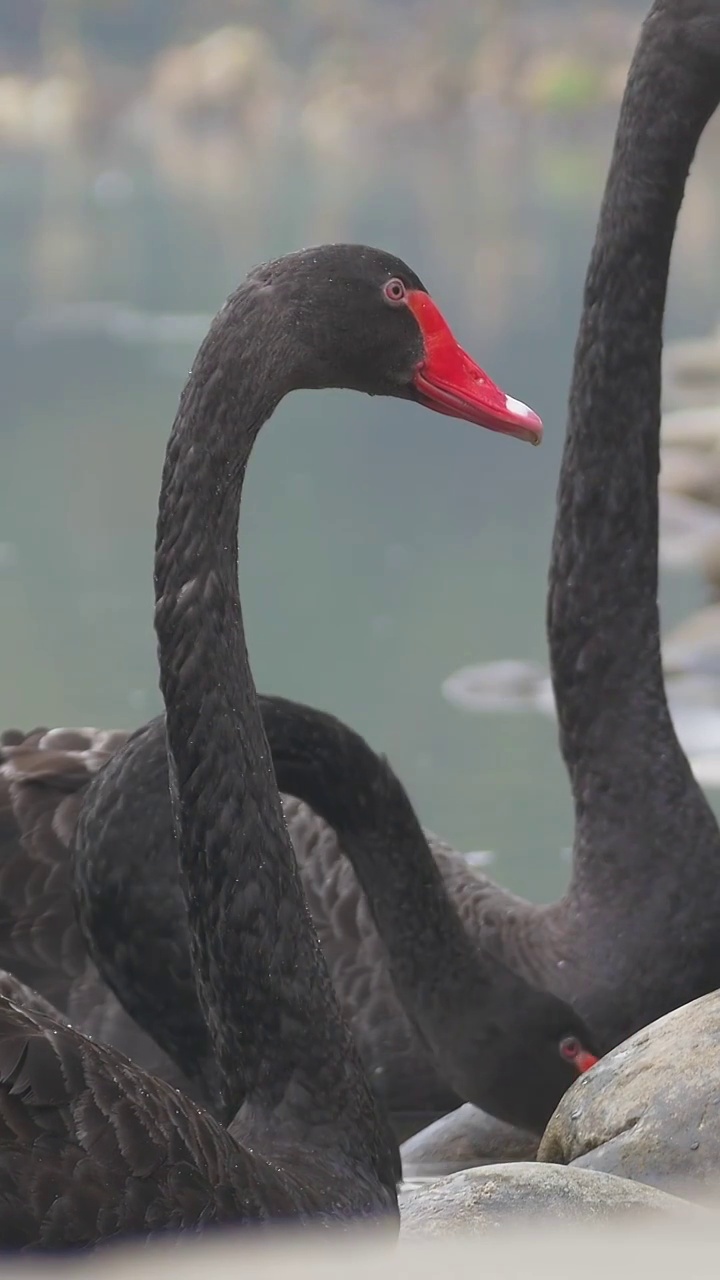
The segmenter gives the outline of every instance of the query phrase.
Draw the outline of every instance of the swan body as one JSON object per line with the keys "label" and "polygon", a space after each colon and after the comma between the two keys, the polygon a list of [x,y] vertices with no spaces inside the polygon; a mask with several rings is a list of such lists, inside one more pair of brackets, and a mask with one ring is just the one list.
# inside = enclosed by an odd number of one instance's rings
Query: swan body
{"label": "swan body", "polygon": [[[540,422],[530,410],[505,396],[462,351],[420,281],[400,260],[362,246],[334,245],[299,252],[256,269],[226,302],[200,348],[178,408],[166,453],[158,511],[154,582],[160,682],[166,710],[163,742],[190,972],[206,1043],[197,1071],[214,1092],[223,1123],[156,1076],[58,1021],[0,998],[0,1243],[7,1248],[83,1247],[124,1234],[283,1218],[324,1221],[397,1216],[398,1152],[340,1011],[303,894],[282,811],[244,640],[238,583],[238,518],[245,470],[257,433],[283,397],[295,388],[336,386],[404,398],[527,439],[539,439]],[[68,813],[61,804],[44,824],[56,841]],[[9,816],[16,814],[11,784]]]}
{"label": "swan body", "polygon": [[[595,1044],[604,1051],[665,1012],[720,985],[720,833],[673,730],[663,684],[657,603],[658,491],[662,330],[670,253],[686,177],[700,135],[720,96],[720,12],[711,0],[656,0],[646,20],[630,72],[587,280],[575,358],[548,592],[548,635],[560,740],[576,807],[571,885],[560,902],[539,906],[523,901],[457,862],[457,876],[427,877],[432,897],[441,902],[443,881],[466,938],[492,953],[517,976],[570,1002],[588,1025]],[[397,1026],[406,1010],[416,1039],[458,1095],[476,1099],[471,1068],[477,1024],[468,1016],[474,980],[469,979],[448,1010],[427,975],[428,963],[448,979],[459,941],[445,915],[446,934],[434,936],[428,953],[426,931],[387,931],[405,901],[416,902],[417,886],[407,858],[391,857],[383,870],[376,845],[372,862],[378,883],[356,881],[342,863],[337,877],[346,887],[337,900],[329,927],[338,932],[340,956],[332,972],[362,972],[369,954],[370,990],[382,988],[386,966],[400,995],[388,1012]],[[332,754],[284,763],[303,778],[292,785],[335,830],[340,848],[357,862],[378,834],[352,826],[352,799],[388,776],[359,748],[366,772],[359,792],[357,772],[345,772],[343,788],[326,786],[328,773],[338,778]],[[81,825],[78,854],[118,839],[123,827],[91,832],[91,814],[105,787],[117,782],[127,757],[123,752],[96,778]],[[386,1087],[394,1062],[372,1030],[373,1002],[368,1000],[370,1036],[379,1046],[379,1063]],[[368,892],[375,894],[372,928],[357,930]],[[291,789],[275,751],[273,757],[279,785]],[[446,1035],[451,1015],[466,1034]],[[195,1045],[193,1069],[202,1076],[204,1065]],[[119,788],[115,796],[120,809],[130,793]],[[317,861],[318,884],[328,874]]]}

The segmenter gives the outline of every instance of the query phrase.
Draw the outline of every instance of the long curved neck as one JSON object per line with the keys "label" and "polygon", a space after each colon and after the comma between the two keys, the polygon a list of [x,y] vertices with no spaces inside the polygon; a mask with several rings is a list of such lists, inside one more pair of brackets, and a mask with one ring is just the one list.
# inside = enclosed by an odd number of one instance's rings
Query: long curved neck
{"label": "long curved neck", "polygon": [[[497,1018],[503,1019],[494,994],[500,982],[505,1005],[516,990],[525,994],[526,985],[489,951],[471,943],[450,897],[409,798],[390,765],[347,725],[318,710],[275,697],[262,699],[263,716],[280,789],[303,800],[332,827],[359,880],[386,951],[394,986],[406,1011],[444,1069],[445,1078],[465,1097],[466,1089],[458,1077],[464,1044],[472,1040],[475,1050],[483,1034],[489,1046],[498,1034]],[[479,1068],[477,1055],[472,1062],[477,1087]]]}
{"label": "long curved neck", "polygon": [[[677,859],[690,847],[699,858],[703,846],[716,857],[720,847],[716,825],[676,738],[667,708],[661,664],[657,588],[659,442],[662,330],[671,247],[687,174],[700,136],[720,97],[720,78],[715,59],[689,47],[681,18],[660,2],[648,16],[630,73],[585,288],[583,312],[577,344],[551,561],[547,621],[562,752],[570,775],[576,806],[576,883],[587,877],[592,853],[592,877],[614,876],[614,864],[635,865],[645,857]],[[598,842],[604,843],[606,858],[598,858]]]}
{"label": "long curved neck", "polygon": [[282,393],[288,352],[267,308],[256,308],[251,290],[241,288],[220,313],[198,355],[180,404],[167,451],[160,498],[155,565],[156,616],[161,686],[167,712],[168,752],[180,857],[198,987],[225,1086],[227,1104],[234,1112],[240,1105],[266,1136],[274,1131],[368,1162],[368,1151],[382,1163],[385,1149],[370,1091],[337,1006],[324,961],[308,915],[284,819],[248,661],[239,601],[237,526],[244,473],[255,436]]}

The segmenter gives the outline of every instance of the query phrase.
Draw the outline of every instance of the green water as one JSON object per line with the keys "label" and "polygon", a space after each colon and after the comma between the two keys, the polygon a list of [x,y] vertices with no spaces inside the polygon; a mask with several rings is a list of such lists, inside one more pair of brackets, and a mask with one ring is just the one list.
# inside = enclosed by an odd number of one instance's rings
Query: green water
{"label": "green water", "polygon": [[[475,136],[444,134],[362,155],[321,160],[293,147],[242,159],[220,184],[152,163],[136,152],[94,158],[8,153],[0,156],[0,590],[2,594],[0,704],[3,723],[134,725],[159,709],[151,618],[153,526],[164,442],[196,343],[136,346],[92,331],[48,333],[32,342],[17,337],[18,322],[64,303],[105,300],[151,312],[213,312],[249,266],[269,256],[324,239],[361,240],[398,252],[419,272],[465,345],[508,392],[529,402],[545,418],[546,442],[538,451],[407,405],[339,393],[299,393],[285,403],[262,435],[250,468],[241,524],[241,585],[253,668],[259,688],[314,702],[344,717],[391,757],[426,823],[464,849],[495,849],[497,878],[537,899],[557,893],[567,872],[559,852],[571,839],[570,802],[552,722],[529,715],[472,717],[443,702],[442,679],[461,664],[508,656],[545,660],[544,591],[569,370],[582,282],[613,125],[612,112],[577,129],[562,121],[501,121]],[[673,285],[669,334],[703,332],[715,319],[719,272],[717,148],[707,144],[695,170],[705,200],[693,214],[704,251],[681,256]],[[664,585],[667,618],[671,622],[702,597],[698,583],[678,578]]]}

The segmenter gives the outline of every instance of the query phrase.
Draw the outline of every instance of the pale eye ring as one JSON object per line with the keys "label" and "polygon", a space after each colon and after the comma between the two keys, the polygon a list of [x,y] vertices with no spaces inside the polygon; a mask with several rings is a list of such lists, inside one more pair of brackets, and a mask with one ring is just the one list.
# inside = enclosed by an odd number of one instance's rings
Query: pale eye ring
{"label": "pale eye ring", "polygon": [[384,285],[383,294],[386,301],[392,305],[398,305],[403,303],[406,298],[406,288],[402,281],[398,278],[392,278]]}
{"label": "pale eye ring", "polygon": [[573,1062],[581,1051],[581,1047],[579,1042],[575,1036],[570,1035],[563,1037],[559,1044],[559,1051],[562,1057],[567,1061]]}

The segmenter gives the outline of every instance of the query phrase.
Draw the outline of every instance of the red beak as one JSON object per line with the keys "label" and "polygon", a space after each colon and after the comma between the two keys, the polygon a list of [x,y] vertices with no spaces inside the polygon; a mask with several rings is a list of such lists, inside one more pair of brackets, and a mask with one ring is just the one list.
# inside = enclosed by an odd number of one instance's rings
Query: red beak
{"label": "red beak", "polygon": [[416,369],[413,381],[419,400],[428,408],[537,445],[542,441],[542,421],[528,406],[504,393],[458,344],[443,316],[428,294],[419,290],[410,290],[407,294],[407,304],[419,326],[424,340],[425,356]]}
{"label": "red beak", "polygon": [[598,1058],[590,1052],[586,1050],[582,1050],[575,1056],[575,1064],[579,1074],[585,1073],[598,1062]]}

